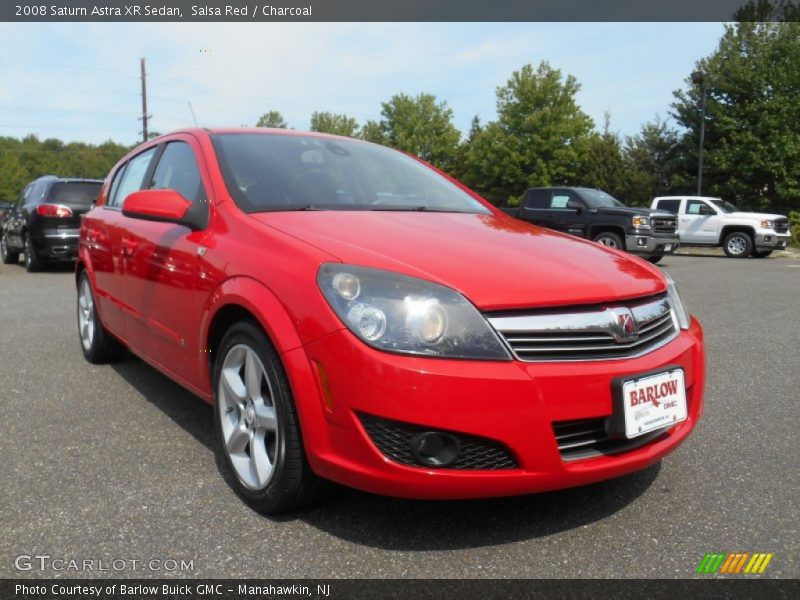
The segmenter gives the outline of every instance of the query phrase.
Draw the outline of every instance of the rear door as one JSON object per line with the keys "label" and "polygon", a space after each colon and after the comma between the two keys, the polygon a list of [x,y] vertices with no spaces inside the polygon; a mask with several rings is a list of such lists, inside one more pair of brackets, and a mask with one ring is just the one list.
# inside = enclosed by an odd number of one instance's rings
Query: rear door
{"label": "rear door", "polygon": [[[198,364],[201,347],[199,338],[200,304],[197,291],[197,273],[198,255],[205,232],[192,230],[182,225],[141,220],[123,216],[124,230],[122,239],[128,294],[132,308],[128,322],[129,337],[135,346],[178,376],[195,385],[199,384]],[[145,188],[175,190],[188,200],[208,206],[208,178],[201,161],[199,147],[191,136],[182,136],[167,143]]]}

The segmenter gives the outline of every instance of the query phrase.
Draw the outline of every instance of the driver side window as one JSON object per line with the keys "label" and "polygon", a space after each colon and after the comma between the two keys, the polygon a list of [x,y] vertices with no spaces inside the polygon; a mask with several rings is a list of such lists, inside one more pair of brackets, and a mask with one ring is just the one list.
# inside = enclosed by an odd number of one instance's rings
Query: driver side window
{"label": "driver side window", "polygon": [[704,202],[695,200],[689,200],[687,203],[686,214],[691,215],[695,215],[710,214],[711,209],[707,206]]}

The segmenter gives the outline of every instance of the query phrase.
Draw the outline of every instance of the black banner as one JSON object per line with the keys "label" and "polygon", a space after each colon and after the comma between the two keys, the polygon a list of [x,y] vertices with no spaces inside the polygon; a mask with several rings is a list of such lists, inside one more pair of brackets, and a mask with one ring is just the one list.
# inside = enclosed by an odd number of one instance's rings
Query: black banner
{"label": "black banner", "polygon": [[183,580],[179,579],[139,580],[61,579],[0,580],[0,597],[4,600],[116,600],[213,599],[217,600],[269,598],[311,598],[317,600],[348,600],[353,598],[396,599],[411,598],[415,600],[448,598],[453,600],[486,599],[510,600],[528,598],[545,599],[596,600],[607,598],[621,600],[646,598],[650,600],[696,598],[765,599],[776,600],[800,597],[800,584],[797,580],[725,579],[711,577],[697,580],[511,580],[412,580]]}
{"label": "black banner", "polygon": [[[738,10],[748,4],[748,0],[433,0],[382,1],[378,0],[123,0],[4,0],[0,5],[0,21],[110,21],[153,22],[158,21],[185,22],[251,21],[261,22],[280,21],[335,22],[416,21],[424,22],[573,21],[731,21]],[[795,0],[774,0],[773,5],[781,5],[783,9],[769,18],[759,17],[755,12],[753,18],[765,20],[792,20],[797,18],[798,4]]]}

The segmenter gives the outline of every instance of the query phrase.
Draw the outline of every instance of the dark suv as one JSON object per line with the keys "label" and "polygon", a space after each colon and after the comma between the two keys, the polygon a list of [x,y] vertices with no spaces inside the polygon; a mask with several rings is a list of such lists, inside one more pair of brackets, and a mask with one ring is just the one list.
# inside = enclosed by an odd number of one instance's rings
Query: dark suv
{"label": "dark suv", "polygon": [[90,179],[68,179],[51,176],[44,176],[28,184],[0,226],[0,256],[5,264],[17,263],[20,253],[25,253],[25,266],[30,273],[44,267],[47,262],[75,260],[77,256],[79,231],[81,216],[92,207],[100,191],[103,181]]}
{"label": "dark suv", "polygon": [[595,189],[575,187],[566,188],[533,188],[526,191],[520,207],[503,209],[508,214],[535,224],[592,240],[609,247],[626,250],[656,263],[665,255],[674,252],[680,244],[675,215],[664,211],[629,207],[605,192]]}

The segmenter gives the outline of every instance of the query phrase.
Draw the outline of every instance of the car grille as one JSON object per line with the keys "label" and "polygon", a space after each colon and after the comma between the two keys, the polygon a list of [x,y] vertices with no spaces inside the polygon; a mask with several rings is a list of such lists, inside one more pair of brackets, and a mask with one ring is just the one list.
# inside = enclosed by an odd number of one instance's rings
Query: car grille
{"label": "car grille", "polygon": [[[384,419],[361,413],[360,419],[371,440],[382,453],[394,461],[404,465],[416,467],[464,470],[497,470],[517,468],[517,463],[506,448],[496,442],[480,437]],[[460,453],[453,463],[442,467],[433,467],[420,464],[411,451],[410,440],[418,434],[430,431],[439,431],[452,435],[460,441]]]}
{"label": "car grille", "polygon": [[[500,334],[517,359],[528,362],[624,359],[645,354],[667,343],[676,337],[677,330],[668,298],[661,298],[655,301],[609,307],[602,310],[588,310],[569,312],[543,312],[535,314],[506,316],[491,316],[487,319]],[[624,330],[622,325],[628,314],[635,321],[635,331]]]}
{"label": "car grille", "polygon": [[620,453],[638,448],[660,437],[665,433],[664,429],[657,430],[632,439],[626,439],[612,438],[607,435],[605,427],[606,418],[597,418],[580,420],[559,422],[553,423],[553,429],[560,454],[564,461],[571,461],[600,456]]}
{"label": "car grille", "polygon": [[777,233],[784,233],[788,232],[789,228],[789,223],[788,219],[782,219],[777,221],[776,219],[774,228]]}
{"label": "car grille", "polygon": [[675,233],[677,229],[677,221],[675,217],[652,217],[652,228],[655,233]]}

